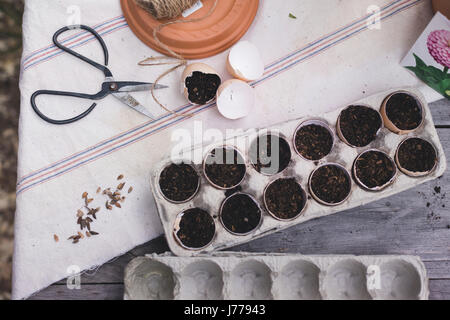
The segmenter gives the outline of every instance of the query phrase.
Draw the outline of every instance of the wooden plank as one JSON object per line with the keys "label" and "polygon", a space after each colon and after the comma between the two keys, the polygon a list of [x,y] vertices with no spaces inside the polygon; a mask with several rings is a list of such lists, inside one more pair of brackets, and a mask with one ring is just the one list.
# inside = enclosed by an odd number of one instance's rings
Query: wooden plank
{"label": "wooden plank", "polygon": [[89,285],[82,285],[81,289],[77,290],[76,289],[72,290],[68,289],[65,285],[53,285],[43,290],[37,294],[31,297],[30,300],[119,300],[123,299],[124,288],[123,284],[99,284],[95,285],[91,284]]}
{"label": "wooden plank", "polygon": [[432,300],[450,300],[450,280],[446,279],[446,280],[429,280],[430,295],[429,299]]}
{"label": "wooden plank", "polygon": [[450,100],[446,99],[441,100],[434,103],[430,104],[430,107],[434,121],[436,126],[450,126]]}

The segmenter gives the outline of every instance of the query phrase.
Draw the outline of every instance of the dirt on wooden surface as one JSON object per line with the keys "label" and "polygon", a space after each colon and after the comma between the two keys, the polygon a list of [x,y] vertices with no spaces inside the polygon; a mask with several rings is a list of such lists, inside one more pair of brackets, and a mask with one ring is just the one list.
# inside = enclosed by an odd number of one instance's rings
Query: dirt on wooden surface
{"label": "dirt on wooden surface", "polygon": [[19,111],[19,91],[18,86],[19,66],[21,51],[21,32],[23,5],[23,0],[0,0],[0,45],[0,300],[11,299],[11,276],[13,245],[13,229],[15,205],[16,176],[18,140],[17,130]]}

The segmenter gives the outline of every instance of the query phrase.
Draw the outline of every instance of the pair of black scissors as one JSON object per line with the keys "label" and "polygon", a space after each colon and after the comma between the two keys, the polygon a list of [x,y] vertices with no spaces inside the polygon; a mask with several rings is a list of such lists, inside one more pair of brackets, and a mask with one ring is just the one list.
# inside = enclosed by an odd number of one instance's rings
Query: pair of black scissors
{"label": "pair of black scissors", "polygon": [[[152,89],[153,83],[129,81],[115,81],[111,72],[107,67],[109,59],[109,54],[105,43],[101,36],[93,29],[84,25],[62,27],[53,35],[53,41],[56,47],[78,58],[103,72],[105,76],[105,81],[103,82],[101,91],[96,94],[87,94],[72,92],[45,90],[36,91],[31,97],[31,104],[33,109],[39,117],[48,122],[53,124],[60,125],[69,124],[80,120],[93,111],[97,104],[93,103],[87,110],[75,117],[64,120],[58,120],[52,119],[44,115],[39,109],[36,104],[36,98],[40,95],[47,95],[66,96],[92,100],[99,100],[104,98],[109,95],[112,95],[129,107],[142,114],[154,120],[155,116],[150,112],[134,98],[128,93],[132,92],[145,91]],[[61,44],[57,39],[62,33],[75,29],[82,29],[92,34],[99,42],[103,50],[105,63],[102,65],[92,60],[77,53]],[[163,85],[156,85],[154,89],[162,89],[168,87]]]}

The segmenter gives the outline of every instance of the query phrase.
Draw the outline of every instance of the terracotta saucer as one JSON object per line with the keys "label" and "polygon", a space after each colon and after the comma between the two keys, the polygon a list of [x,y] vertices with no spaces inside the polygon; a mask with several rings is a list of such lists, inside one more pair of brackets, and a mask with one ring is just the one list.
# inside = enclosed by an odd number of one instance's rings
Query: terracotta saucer
{"label": "terracotta saucer", "polygon": [[[213,14],[207,18],[199,22],[169,25],[162,30],[159,35],[160,40],[176,52],[181,54],[185,59],[196,59],[205,58],[219,53],[227,49],[237,42],[246,32],[251,25],[256,15],[259,4],[259,0],[220,0]],[[164,54],[168,53],[158,45],[153,37],[153,30],[160,24],[169,20],[156,20],[148,13],[137,5],[134,0],[121,0],[121,4],[124,16],[131,29],[140,40],[150,47]],[[186,18],[179,17],[185,19],[201,18],[206,15],[214,3],[214,0],[203,0],[203,8],[202,8]]]}

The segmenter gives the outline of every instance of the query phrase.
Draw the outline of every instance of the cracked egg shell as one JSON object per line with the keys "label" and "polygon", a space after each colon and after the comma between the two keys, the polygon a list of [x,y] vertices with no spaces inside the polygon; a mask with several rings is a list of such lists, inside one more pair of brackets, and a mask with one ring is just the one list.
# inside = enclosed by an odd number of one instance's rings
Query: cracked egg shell
{"label": "cracked egg shell", "polygon": [[218,89],[222,81],[219,75],[215,69],[203,63],[193,63],[186,67],[182,75],[182,79],[184,94],[188,101],[197,105],[204,105],[214,100]]}
{"label": "cracked egg shell", "polygon": [[239,41],[230,51],[227,61],[227,68],[228,72],[236,78],[245,81],[251,81],[256,80],[262,77],[264,73],[264,64],[262,60],[260,52],[257,47],[253,44],[247,41]]}
{"label": "cracked egg shell", "polygon": [[219,111],[224,117],[232,120],[236,120],[245,117],[250,113],[254,106],[256,97],[254,90],[249,84],[241,80],[232,79],[224,82],[219,88],[217,92],[217,106]]}

